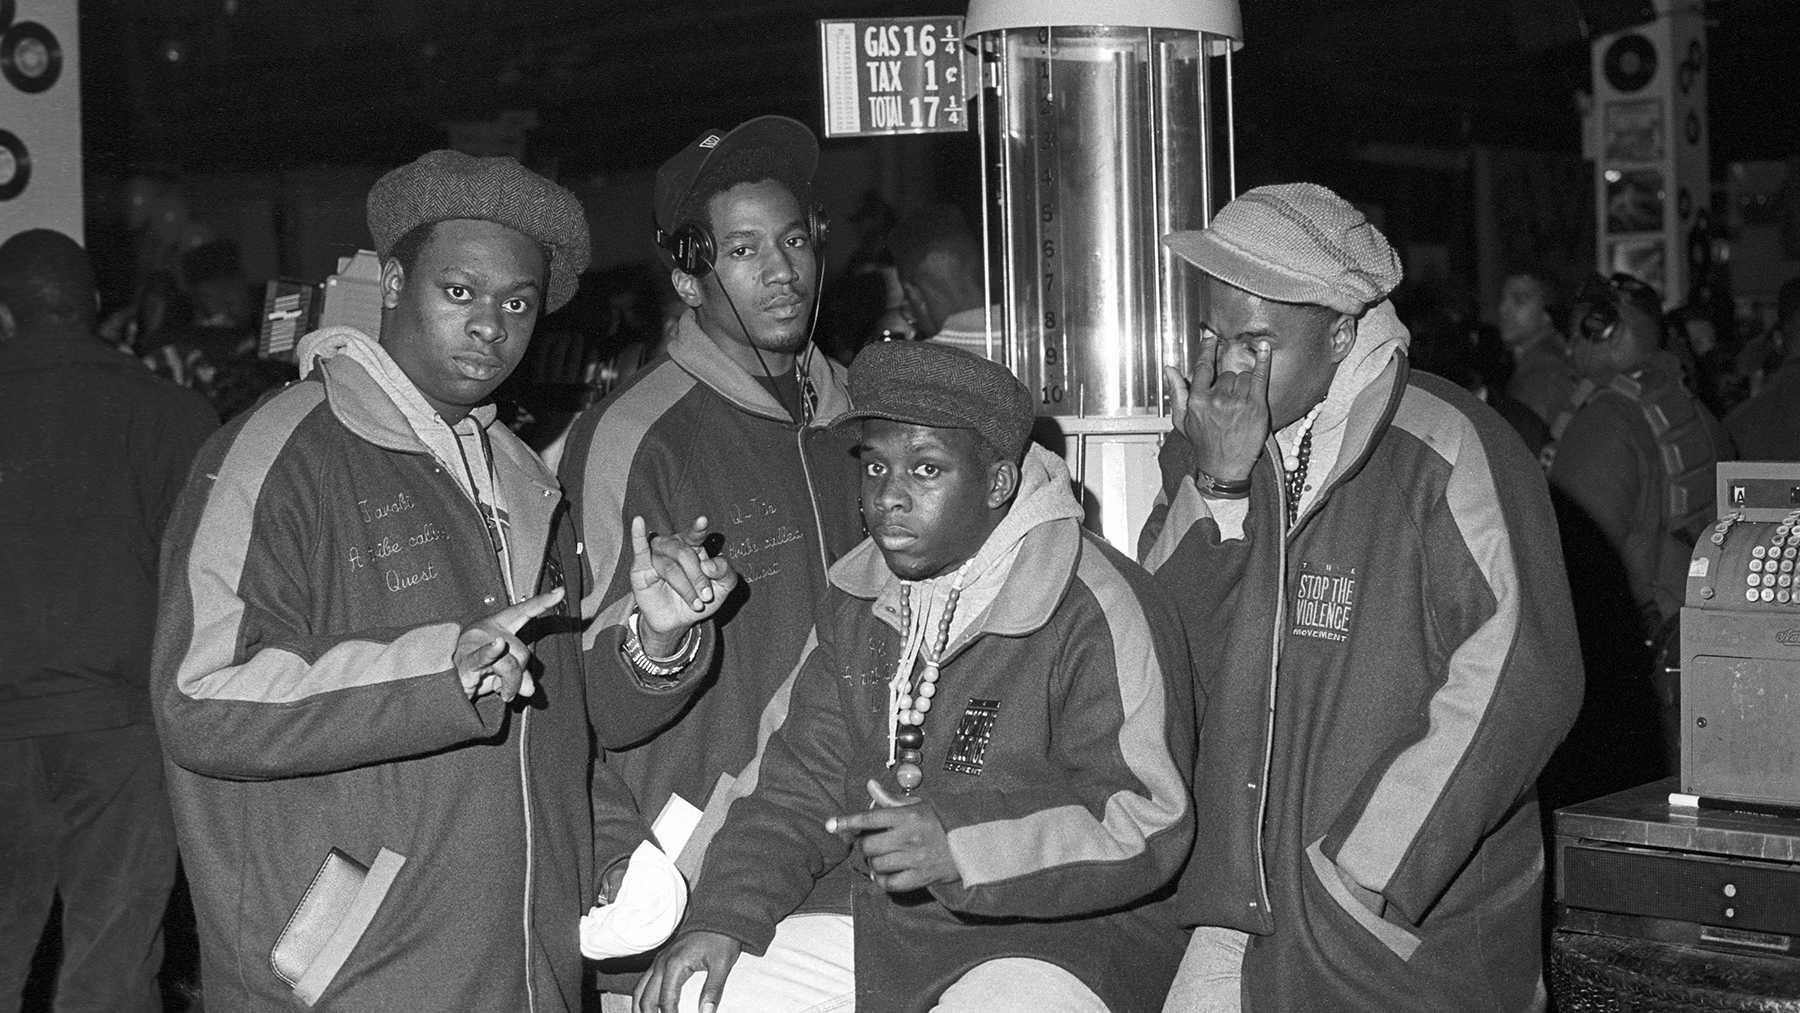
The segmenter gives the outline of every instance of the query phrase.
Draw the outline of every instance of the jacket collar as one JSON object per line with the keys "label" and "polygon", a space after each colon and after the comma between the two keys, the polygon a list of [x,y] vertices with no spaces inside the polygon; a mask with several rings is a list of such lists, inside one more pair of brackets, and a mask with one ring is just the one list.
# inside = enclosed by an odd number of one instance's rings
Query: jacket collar
{"label": "jacket collar", "polygon": [[[774,399],[763,385],[728,356],[699,325],[694,311],[690,309],[679,320],[676,334],[669,347],[669,355],[680,367],[734,406],[745,412],[787,424],[793,424],[790,411]],[[809,373],[819,397],[813,425],[821,427],[850,408],[844,367],[822,354],[809,355]]]}
{"label": "jacket collar", "polygon": [[[333,327],[313,332],[302,338],[297,349],[302,375],[316,371],[323,381],[332,413],[352,434],[374,445],[396,452],[426,455],[433,453],[414,428],[415,418],[422,424],[443,424],[412,383],[375,340],[355,328]],[[471,418],[488,432],[496,479],[511,519],[514,586],[524,591],[535,587],[548,544],[551,517],[562,496],[559,484],[535,453],[502,425],[495,425],[495,408],[486,404],[469,413]]]}
{"label": "jacket collar", "polygon": [[[1061,459],[1034,444],[1028,452],[1020,489],[1012,510],[977,552],[969,589],[991,582],[974,619],[949,649],[952,655],[982,634],[1024,636],[1041,629],[1050,619],[1066,593],[1080,555],[1082,509],[1071,493],[1069,473]],[[872,601],[871,612],[891,626],[900,630],[899,595],[902,581],[892,573],[873,539],[865,539],[830,569],[830,582],[856,598]]]}

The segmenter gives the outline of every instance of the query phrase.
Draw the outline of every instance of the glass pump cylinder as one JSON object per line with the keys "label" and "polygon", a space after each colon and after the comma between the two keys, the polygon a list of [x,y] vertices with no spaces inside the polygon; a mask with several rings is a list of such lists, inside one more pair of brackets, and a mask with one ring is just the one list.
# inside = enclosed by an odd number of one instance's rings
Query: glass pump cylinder
{"label": "glass pump cylinder", "polygon": [[1157,417],[1164,412],[1163,363],[1187,370],[1197,309],[1199,278],[1157,242],[1167,232],[1201,228],[1232,188],[1229,97],[1230,38],[1204,31],[1128,26],[1040,26],[981,31],[972,7],[969,30],[982,59],[985,88],[977,124],[982,135],[989,307],[1001,317],[988,327],[1004,334],[1008,365],[1038,394],[1040,415],[1093,418]]}

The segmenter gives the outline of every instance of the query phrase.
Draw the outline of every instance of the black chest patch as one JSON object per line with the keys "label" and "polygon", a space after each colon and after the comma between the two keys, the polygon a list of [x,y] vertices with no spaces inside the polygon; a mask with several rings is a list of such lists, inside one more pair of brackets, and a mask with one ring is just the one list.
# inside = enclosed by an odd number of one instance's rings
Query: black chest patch
{"label": "black chest patch", "polygon": [[1290,635],[1340,643],[1346,642],[1352,633],[1361,577],[1357,567],[1302,560],[1291,615]]}
{"label": "black chest patch", "polygon": [[999,700],[971,699],[959,721],[944,764],[944,770],[978,776],[983,772],[986,748],[991,740],[1000,704]]}

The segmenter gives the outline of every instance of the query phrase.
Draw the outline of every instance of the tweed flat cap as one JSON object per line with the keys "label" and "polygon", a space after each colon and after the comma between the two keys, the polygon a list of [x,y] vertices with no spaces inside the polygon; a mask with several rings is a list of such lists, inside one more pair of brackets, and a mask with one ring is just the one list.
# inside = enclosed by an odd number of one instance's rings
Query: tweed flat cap
{"label": "tweed flat cap", "polygon": [[995,452],[1015,458],[1026,445],[1034,419],[1034,403],[1030,393],[1005,366],[956,348],[934,342],[897,340],[867,345],[849,369],[848,386],[853,409],[833,423],[876,418],[924,426],[974,430]]}
{"label": "tweed flat cap", "polygon": [[780,115],[766,115],[750,119],[729,131],[710,127],[659,167],[655,177],[653,205],[654,224],[660,231],[673,232],[681,223],[676,220],[682,204],[693,190],[708,165],[733,149],[770,148],[792,166],[801,177],[809,181],[814,177],[819,157],[819,142],[811,130],[799,121]]}
{"label": "tweed flat cap", "polygon": [[1224,207],[1205,230],[1175,232],[1162,238],[1162,244],[1205,273],[1268,300],[1325,306],[1343,313],[1356,314],[1385,298],[1402,280],[1401,262],[1383,235],[1358,210],[1329,189],[1309,182],[1258,187],[1245,193]]}
{"label": "tweed flat cap", "polygon": [[399,239],[416,226],[454,219],[486,220],[512,228],[543,246],[549,252],[549,275],[544,313],[554,312],[572,297],[590,258],[589,232],[582,206],[569,191],[520,165],[511,156],[476,157],[440,148],[384,175],[370,190],[367,201],[367,222],[379,256],[386,259]]}

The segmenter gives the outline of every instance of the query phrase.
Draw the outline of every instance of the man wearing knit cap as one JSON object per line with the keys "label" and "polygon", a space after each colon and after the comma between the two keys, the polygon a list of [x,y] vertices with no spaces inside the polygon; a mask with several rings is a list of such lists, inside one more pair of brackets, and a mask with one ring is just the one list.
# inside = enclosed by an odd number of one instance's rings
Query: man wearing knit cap
{"label": "man wearing knit cap", "polygon": [[[734,804],[712,847],[684,927],[638,990],[638,1013],[747,1013],[854,1008],[861,1013],[1155,1012],[1161,1005],[1183,945],[1169,893],[1192,839],[1193,700],[1185,647],[1174,605],[1143,571],[1084,530],[1062,460],[1028,443],[1034,399],[1002,365],[935,343],[893,342],[866,347],[849,372],[855,408],[841,422],[857,439],[866,540],[837,563],[793,691],[787,721],[770,739],[752,792]],[[795,914],[816,880],[839,868],[852,872],[853,913]],[[768,965],[791,964],[797,939],[807,940],[809,977],[771,975]]]}
{"label": "man wearing knit cap", "polygon": [[[581,1008],[577,921],[599,892],[597,867],[629,853],[646,833],[625,789],[594,764],[591,742],[631,742],[676,713],[688,689],[677,679],[655,689],[584,681],[572,601],[579,596],[579,550],[554,478],[495,418],[487,397],[522,358],[538,317],[567,301],[588,258],[588,229],[572,195],[510,160],[436,151],[383,177],[369,193],[369,227],[383,261],[380,339],[346,327],[309,333],[298,346],[302,379],[219,433],[201,452],[166,536],[152,698],[165,749],[180,844],[199,920],[207,1006],[223,1009],[290,1008],[574,1011]],[[676,540],[637,538],[633,585],[647,624],[691,609],[656,573],[685,565],[728,588],[730,570]]]}
{"label": "man wearing knit cap", "polygon": [[1163,492],[1139,543],[1144,562],[1183,604],[1206,702],[1194,804],[1203,818],[1180,894],[1185,921],[1197,927],[1167,1010],[1541,1010],[1540,906],[1544,861],[1534,780],[1577,713],[1583,684],[1565,574],[1542,472],[1501,418],[1450,383],[1407,369],[1407,335],[1386,298],[1402,276],[1397,256],[1363,215],[1323,186],[1295,184],[1254,189],[1224,207],[1207,230],[1167,235],[1164,244],[1204,273],[1201,330],[1191,377],[1170,371],[1175,429],[1162,449]]}

